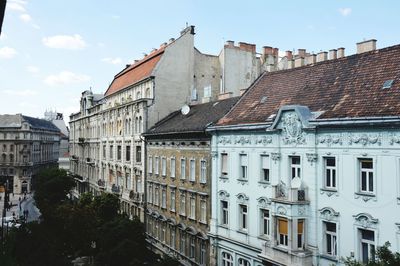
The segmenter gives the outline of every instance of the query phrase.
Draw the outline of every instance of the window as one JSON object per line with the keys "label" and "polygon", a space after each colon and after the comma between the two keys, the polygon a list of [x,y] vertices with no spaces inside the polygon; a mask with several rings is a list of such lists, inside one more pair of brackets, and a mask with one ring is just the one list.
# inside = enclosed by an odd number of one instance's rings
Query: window
{"label": "window", "polygon": [[166,188],[162,188],[162,202],[161,206],[162,208],[166,208]]}
{"label": "window", "polygon": [[204,87],[204,97],[211,97],[211,87],[212,89],[211,85],[207,85],[209,86]]}
{"label": "window", "polygon": [[139,163],[141,162],[141,146],[136,146],[136,162]]}
{"label": "window", "polygon": [[278,218],[278,239],[278,244],[282,246],[288,246],[288,220],[282,218]]}
{"label": "window", "polygon": [[164,224],[161,224],[161,236],[160,238],[162,243],[165,243],[166,229]]}
{"label": "window", "polygon": [[130,146],[126,146],[126,161],[130,161],[131,153],[130,154],[131,149],[130,151],[131,147]]}
{"label": "window", "polygon": [[189,256],[190,258],[194,258],[195,256],[195,238],[196,237],[192,236],[190,238],[190,247]]}
{"label": "window", "polygon": [[261,155],[261,171],[260,175],[261,175],[260,181],[265,182],[270,182],[270,163],[269,156],[267,155]]}
{"label": "window", "polygon": [[326,157],[324,158],[325,176],[325,180],[324,182],[325,188],[332,189],[336,189],[336,158],[334,157]]}
{"label": "window", "polygon": [[181,179],[185,179],[186,177],[186,161],[183,157],[181,160]]}
{"label": "window", "polygon": [[292,156],[291,158],[290,156],[291,172],[291,177],[292,179],[296,177],[301,178],[301,172],[300,161],[300,157],[298,156]]}
{"label": "window", "polygon": [[109,150],[110,153],[109,156],[112,161],[113,157],[113,145],[110,145]]}
{"label": "window", "polygon": [[152,189],[152,185],[149,185],[148,188],[148,197],[147,201],[151,204],[152,204],[153,200],[152,196],[153,198]]}
{"label": "window", "polygon": [[301,249],[304,245],[304,220],[298,220],[297,225],[297,247]]}
{"label": "window", "polygon": [[200,183],[201,183],[205,184],[207,181],[207,165],[205,160],[201,160],[200,167]]}
{"label": "window", "polygon": [[170,229],[170,245],[174,250],[175,248],[176,236],[175,229],[176,228],[172,227]]}
{"label": "window", "polygon": [[103,145],[103,159],[106,159],[106,145]]}
{"label": "window", "polygon": [[161,159],[161,167],[162,171],[161,172],[162,176],[166,176],[166,159],[167,158],[163,157]]}
{"label": "window", "polygon": [[226,153],[222,153],[221,156],[221,176],[226,177],[228,174],[228,154]]}
{"label": "window", "polygon": [[180,231],[180,252],[183,254],[185,254],[185,236],[183,231]]}
{"label": "window", "polygon": [[155,175],[159,175],[159,157],[155,157],[155,162],[154,171]]}
{"label": "window", "polygon": [[175,158],[171,158],[170,165],[170,176],[171,178],[175,178],[176,167],[176,163]]}
{"label": "window", "polygon": [[190,161],[190,170],[189,168],[190,172],[189,175],[190,181],[194,182],[195,180],[195,161],[196,160],[192,159]]}
{"label": "window", "polygon": [[206,245],[203,240],[202,242],[201,240],[200,249],[200,255],[199,259],[200,265],[205,265],[206,263]]}
{"label": "window", "polygon": [[222,266],[233,266],[233,259],[232,255],[226,252],[222,252]]}
{"label": "window", "polygon": [[174,212],[175,212],[175,208],[176,202],[175,204],[176,198],[176,194],[174,189],[172,189],[170,193],[170,210]]}
{"label": "window", "polygon": [[261,215],[261,223],[260,221],[261,227],[261,234],[259,235],[265,236],[269,236],[270,234],[270,211],[265,209],[261,209],[260,211]]}
{"label": "window", "polygon": [[221,224],[224,225],[228,225],[229,221],[229,215],[228,202],[224,200],[222,200],[221,203]]}
{"label": "window", "polygon": [[374,231],[369,230],[359,229],[360,243],[360,258],[361,262],[366,263],[374,256],[375,252],[375,240]]}
{"label": "window", "polygon": [[149,156],[148,161],[148,173],[151,174],[152,174],[153,170],[153,157]]}
{"label": "window", "polygon": [[246,154],[240,154],[239,157],[240,162],[239,178],[242,179],[247,179],[247,173],[248,163],[248,159]]}
{"label": "window", "polygon": [[190,197],[190,209],[189,218],[194,219],[195,219],[196,207],[196,198],[194,197]]}
{"label": "window", "polygon": [[205,199],[201,199],[200,202],[200,222],[206,223],[207,209],[207,204],[206,206],[207,203]]}
{"label": "window", "polygon": [[359,160],[360,166],[360,192],[371,193],[375,192],[374,191],[374,187],[373,172],[374,171],[373,166],[373,160],[371,159],[361,159]]}
{"label": "window", "polygon": [[155,193],[154,191],[155,196],[154,205],[158,206],[159,204],[159,188],[157,187],[155,187]]}
{"label": "window", "polygon": [[336,223],[326,222],[324,222],[325,236],[325,254],[332,256],[337,256],[337,234]]}
{"label": "window", "polygon": [[238,266],[249,266],[251,265],[249,261],[245,259],[241,258],[239,258],[238,261]]}
{"label": "window", "polygon": [[239,224],[240,230],[247,230],[248,223],[247,225],[248,208],[247,205],[241,205],[240,203],[239,208]]}
{"label": "window", "polygon": [[119,145],[117,147],[117,160],[121,160],[122,147]]}
{"label": "window", "polygon": [[180,196],[180,215],[185,215],[186,213],[186,197],[185,193],[181,193]]}

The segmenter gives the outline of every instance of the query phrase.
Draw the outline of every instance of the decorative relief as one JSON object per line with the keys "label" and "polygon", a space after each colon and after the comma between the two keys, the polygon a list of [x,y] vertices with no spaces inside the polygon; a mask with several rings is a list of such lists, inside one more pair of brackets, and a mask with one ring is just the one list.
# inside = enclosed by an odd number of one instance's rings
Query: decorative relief
{"label": "decorative relief", "polygon": [[320,214],[320,217],[325,220],[330,221],[339,219],[338,218],[340,213],[335,211],[333,208],[327,207],[325,207],[319,210]]}
{"label": "decorative relief", "polygon": [[261,144],[265,146],[265,145],[270,144],[271,144],[273,140],[271,136],[260,136],[256,141],[257,144]]}
{"label": "decorative relief", "polygon": [[298,117],[297,113],[293,112],[287,112],[283,115],[282,119],[283,135],[283,142],[286,144],[304,144],[305,142],[305,135],[303,131],[302,130],[302,124],[299,117]]}
{"label": "decorative relief", "polygon": [[211,154],[212,159],[213,158],[217,158],[218,157],[218,153],[216,151],[212,151]]}
{"label": "decorative relief", "polygon": [[305,215],[306,211],[306,206],[302,205],[301,204],[298,208],[298,214],[301,215]]}
{"label": "decorative relief", "polygon": [[400,223],[395,223],[397,229],[397,233],[400,233]]}
{"label": "decorative relief", "polygon": [[220,143],[224,144],[222,145],[231,144],[231,137],[229,136],[223,136],[219,138],[219,143]]}
{"label": "decorative relief", "polygon": [[374,228],[376,227],[379,220],[375,218],[373,218],[370,214],[366,213],[361,213],[352,216],[355,218],[355,224],[360,226],[364,228]]}
{"label": "decorative relief", "polygon": [[244,145],[245,144],[251,144],[251,141],[249,137],[241,136],[240,137],[238,136],[235,141],[235,144],[240,144]]}
{"label": "decorative relief", "polygon": [[316,153],[306,153],[307,158],[308,162],[310,162],[311,165],[318,160],[316,159],[318,158]]}
{"label": "decorative relief", "polygon": [[224,190],[220,190],[218,193],[220,199],[224,200],[229,198],[230,194],[226,191]]}
{"label": "decorative relief", "polygon": [[271,200],[265,197],[261,197],[257,199],[258,205],[258,206],[262,208],[266,208],[271,204]]}
{"label": "decorative relief", "polygon": [[355,199],[357,199],[361,198],[364,202],[368,202],[369,200],[373,199],[373,201],[376,201],[376,197],[373,195],[364,195],[360,193],[355,193]]}
{"label": "decorative relief", "polygon": [[241,203],[247,203],[249,199],[249,198],[246,194],[242,193],[240,193],[236,195],[237,199],[238,202]]}
{"label": "decorative relief", "polygon": [[239,184],[243,185],[248,184],[248,180],[244,179],[239,179],[237,180],[238,184]]}
{"label": "decorative relief", "polygon": [[277,209],[277,213],[281,215],[286,215],[287,214],[287,210],[282,206],[279,206]]}
{"label": "decorative relief", "polygon": [[271,152],[271,156],[272,160],[276,161],[280,160],[281,156],[280,153],[273,152],[272,154]]}
{"label": "decorative relief", "polygon": [[330,196],[334,195],[338,196],[339,194],[337,191],[333,190],[325,189],[321,189],[320,192],[321,195],[325,194],[329,197],[332,197]]}
{"label": "decorative relief", "polygon": [[381,145],[381,141],[382,137],[381,134],[362,134],[358,135],[354,134],[349,134],[348,137],[348,141],[349,145],[352,145],[353,143],[358,144],[365,146],[369,144],[376,144]]}
{"label": "decorative relief", "polygon": [[342,142],[343,136],[342,134],[337,135],[333,135],[327,134],[329,135],[321,136],[319,137],[317,142],[323,144],[325,144],[330,147],[332,145],[342,145],[343,141]]}
{"label": "decorative relief", "polygon": [[392,133],[390,134],[389,135],[389,144],[392,145],[395,143],[398,144],[400,144],[400,136],[396,135]]}

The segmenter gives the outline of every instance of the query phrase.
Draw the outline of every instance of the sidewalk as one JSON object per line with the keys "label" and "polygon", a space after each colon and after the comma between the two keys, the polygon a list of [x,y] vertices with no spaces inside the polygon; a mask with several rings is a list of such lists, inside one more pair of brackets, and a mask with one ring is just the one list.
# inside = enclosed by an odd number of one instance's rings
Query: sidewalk
{"label": "sidewalk", "polygon": [[[23,194],[15,194],[11,193],[9,194],[10,204],[10,209],[6,211],[6,217],[13,216],[13,213],[17,219],[18,218],[23,215],[23,211],[25,210],[25,206],[28,201],[32,199],[32,194],[26,194],[26,198]],[[0,205],[0,212],[1,210],[0,217],[2,214],[4,203],[4,197],[5,193],[4,192],[0,192],[0,198],[1,196]]]}

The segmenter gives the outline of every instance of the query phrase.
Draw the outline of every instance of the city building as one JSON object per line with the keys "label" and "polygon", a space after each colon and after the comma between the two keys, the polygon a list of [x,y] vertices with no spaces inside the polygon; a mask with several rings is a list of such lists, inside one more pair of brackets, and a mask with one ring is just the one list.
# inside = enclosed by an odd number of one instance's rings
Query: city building
{"label": "city building", "polygon": [[44,167],[57,166],[59,154],[60,136],[60,130],[50,122],[45,120],[22,115],[23,114],[10,115],[6,114],[0,116],[0,180],[3,184],[8,182],[8,187],[9,191],[19,194],[31,191],[31,181],[37,172]]}
{"label": "city building", "polygon": [[64,121],[62,113],[58,113],[54,111],[46,111],[44,115],[44,119],[53,123],[60,131],[60,136],[59,157],[58,162],[59,168],[66,169],[64,170],[69,170],[70,165],[69,158],[69,130]]}
{"label": "city building", "polygon": [[393,251],[400,251],[400,67],[400,45],[377,50],[375,39],[357,44],[357,54],[345,57],[343,48],[326,53],[297,55],[287,59],[289,69],[263,74],[244,94],[232,110],[215,125],[206,129],[212,136],[211,152],[212,156],[212,212],[209,232],[212,264],[228,266],[239,265],[342,265],[341,257],[351,257],[364,262],[373,256],[372,249],[389,242]]}
{"label": "city building", "polygon": [[75,175],[77,183],[75,197],[80,193],[90,191],[94,193],[105,191],[118,194],[122,202],[122,210],[130,215],[140,216],[143,221],[144,185],[145,170],[144,159],[145,144],[140,135],[172,112],[186,104],[197,104],[240,95],[244,89],[254,82],[264,67],[272,70],[278,68],[278,54],[275,48],[274,54],[258,56],[255,45],[244,43],[235,46],[233,42],[228,42],[218,56],[203,54],[194,46],[194,25],[182,29],[180,37],[161,44],[158,49],[154,49],[141,60],[137,60],[117,74],[104,94],[95,94],[91,91],[82,92],[80,112],[70,115],[70,148],[71,172]]}
{"label": "city building", "polygon": [[157,123],[144,134],[146,144],[147,162],[146,187],[146,230],[149,241],[158,251],[176,257],[185,265],[210,265],[209,258],[209,240],[207,234],[209,230],[209,221],[211,214],[211,167],[210,144],[211,136],[205,133],[205,129],[226,114],[237,101],[238,97],[223,100],[190,106],[185,106],[180,110],[171,113],[164,119]]}

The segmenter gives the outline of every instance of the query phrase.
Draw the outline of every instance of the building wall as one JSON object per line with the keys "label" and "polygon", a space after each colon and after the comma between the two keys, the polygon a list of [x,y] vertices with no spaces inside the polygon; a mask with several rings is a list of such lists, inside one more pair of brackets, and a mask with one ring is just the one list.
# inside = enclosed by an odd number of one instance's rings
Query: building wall
{"label": "building wall", "polygon": [[[210,209],[211,211],[210,198],[210,188],[211,182],[210,173],[210,145],[209,140],[161,139],[148,140],[147,165],[148,163],[147,186],[147,232],[152,244],[162,252],[168,254],[173,255],[182,261],[190,265],[209,265],[209,247],[207,235],[209,228]],[[191,180],[191,160],[195,161],[195,179]],[[201,161],[205,162],[205,180],[201,180]],[[206,204],[205,217],[201,217],[201,200]],[[195,211],[194,216],[191,216],[191,199],[195,199]],[[171,191],[175,191],[175,206],[171,206]],[[173,175],[173,168],[171,168],[171,160],[175,159],[175,178]],[[182,179],[182,159],[184,159],[185,171],[185,175]],[[185,200],[185,208],[180,204],[183,196]],[[165,203],[163,200],[162,191],[165,190],[166,196]],[[191,241],[194,241],[194,254],[191,250]],[[171,231],[175,231],[175,242],[171,236]],[[166,165],[164,173],[162,160],[165,160]],[[185,243],[183,246],[180,238],[184,238]],[[203,250],[203,259],[199,259]],[[161,234],[165,229],[165,237]]]}
{"label": "building wall", "polygon": [[[214,236],[212,240],[216,245],[213,255],[218,255],[217,262],[221,263],[221,252],[228,250],[237,261],[239,254],[249,254],[249,261],[258,262],[259,258],[269,258],[282,263],[292,265],[310,265],[311,261],[316,265],[340,264],[339,257],[353,256],[361,260],[361,230],[368,230],[374,232],[374,239],[372,243],[377,247],[390,240],[393,251],[399,251],[399,223],[400,219],[399,204],[400,181],[399,176],[399,129],[373,129],[369,127],[356,129],[303,129],[297,138],[288,138],[282,126],[277,126],[277,130],[269,131],[262,130],[232,131],[219,131],[212,139],[213,168],[212,217],[210,234]],[[373,192],[369,193],[360,191],[361,177],[360,162],[364,160],[372,160]],[[324,221],[336,224],[337,248],[335,254],[328,255]],[[326,188],[323,183],[326,177],[326,158],[336,158],[336,188]],[[278,217],[288,219],[290,228],[287,248],[279,244],[277,222]],[[291,159],[294,155],[300,157],[301,181],[301,189],[295,189],[295,184],[291,184]],[[261,220],[260,211],[261,207],[270,211],[270,235],[260,236]],[[260,155],[270,156],[270,182],[260,182],[261,170]],[[248,229],[244,234],[240,229],[238,204],[248,205]],[[239,154],[246,154],[248,158],[248,181],[239,179],[240,170]],[[297,249],[297,219],[305,220],[304,248]],[[229,203],[229,225],[221,226],[221,201],[224,197]],[[228,173],[226,177],[221,175],[221,153],[228,154]],[[292,199],[280,197],[276,192],[282,183],[288,196],[291,190],[295,192]],[[297,197],[298,190],[305,190],[305,200],[300,201]],[[254,248],[258,249],[260,257],[255,255]]]}

